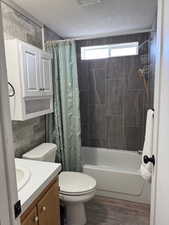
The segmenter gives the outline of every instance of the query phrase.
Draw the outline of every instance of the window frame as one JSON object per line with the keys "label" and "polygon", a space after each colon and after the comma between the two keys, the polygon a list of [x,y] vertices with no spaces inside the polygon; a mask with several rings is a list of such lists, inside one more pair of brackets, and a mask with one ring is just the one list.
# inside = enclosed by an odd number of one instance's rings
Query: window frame
{"label": "window frame", "polygon": [[[82,46],[81,49],[81,60],[93,60],[109,58],[117,57],[121,57],[137,55],[139,54],[139,42],[137,41],[135,42],[130,42],[114,44],[104,45],[88,46]],[[100,49],[107,49],[108,51],[108,56],[106,57],[102,57],[96,58],[98,57],[94,58],[90,58],[86,56],[87,51],[94,50],[98,50]],[[115,49],[129,48],[133,48],[135,47],[136,49],[136,53],[134,54],[115,55],[111,55],[112,50]]]}

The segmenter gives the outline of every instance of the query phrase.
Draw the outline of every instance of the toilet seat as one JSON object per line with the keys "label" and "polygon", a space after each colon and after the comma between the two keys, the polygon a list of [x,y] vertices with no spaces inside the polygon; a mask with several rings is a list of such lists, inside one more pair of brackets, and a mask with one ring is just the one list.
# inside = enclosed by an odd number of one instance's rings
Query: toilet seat
{"label": "toilet seat", "polygon": [[77,172],[61,172],[59,176],[60,194],[64,195],[73,196],[79,196],[88,194],[95,191],[96,186],[96,182],[95,179],[85,174]]}
{"label": "toilet seat", "polygon": [[92,189],[88,191],[82,192],[73,192],[75,193],[69,192],[65,192],[60,190],[60,194],[64,195],[73,196],[80,196],[88,194],[96,190],[95,189],[95,188]]}

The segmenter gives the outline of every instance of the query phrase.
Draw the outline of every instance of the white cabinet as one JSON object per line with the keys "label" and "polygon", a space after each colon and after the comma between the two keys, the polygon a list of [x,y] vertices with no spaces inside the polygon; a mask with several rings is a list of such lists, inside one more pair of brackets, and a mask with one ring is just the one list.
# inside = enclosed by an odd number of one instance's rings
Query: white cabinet
{"label": "white cabinet", "polygon": [[52,77],[52,73],[51,60],[52,58],[50,54],[44,51],[29,44],[23,42],[17,39],[12,40],[5,41],[5,48],[7,69],[8,79],[10,83],[14,86],[15,90],[15,97],[10,98],[10,102],[11,114],[12,120],[25,120],[46,114],[53,112],[53,98]]}
{"label": "white cabinet", "polygon": [[41,89],[43,88],[41,82],[41,77],[39,69],[40,69],[39,62],[39,51],[34,47],[30,45],[24,43],[19,42],[18,45],[20,52],[20,59],[23,60],[21,66],[23,77],[23,91],[24,91],[23,95],[24,97],[29,96],[41,96]]}
{"label": "white cabinet", "polygon": [[53,91],[52,85],[52,81],[51,70],[52,72],[51,63],[51,55],[50,55],[47,53],[43,52],[40,57],[41,64],[40,69],[41,67],[42,84],[43,92],[44,90],[43,94],[46,95],[51,95]]}

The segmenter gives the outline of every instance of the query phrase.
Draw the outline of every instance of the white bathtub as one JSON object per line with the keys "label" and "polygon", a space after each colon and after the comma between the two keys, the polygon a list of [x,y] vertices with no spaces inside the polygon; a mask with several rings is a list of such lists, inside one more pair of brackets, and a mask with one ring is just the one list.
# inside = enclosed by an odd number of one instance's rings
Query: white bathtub
{"label": "white bathtub", "polygon": [[150,184],[144,181],[140,175],[139,170],[141,160],[141,156],[137,152],[118,150],[99,148],[86,147],[82,147],[83,164],[83,172],[94,177],[97,182],[97,194],[99,195],[128,200],[136,202],[140,202],[149,203],[150,201]]}

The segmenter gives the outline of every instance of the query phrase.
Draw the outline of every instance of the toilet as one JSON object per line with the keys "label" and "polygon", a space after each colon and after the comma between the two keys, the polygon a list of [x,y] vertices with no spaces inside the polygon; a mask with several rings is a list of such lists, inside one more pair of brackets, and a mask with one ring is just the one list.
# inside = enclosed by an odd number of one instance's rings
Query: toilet
{"label": "toilet", "polygon": [[71,225],[82,225],[86,224],[87,221],[86,216],[84,205],[84,203],[88,201],[94,197],[96,190],[96,183],[95,179],[85,174],[76,172],[63,172],[59,175],[60,193],[60,198],[64,203],[66,207],[66,218],[68,223],[66,224]]}
{"label": "toilet", "polygon": [[[65,206],[66,210],[66,217],[67,225],[85,225],[87,222],[85,210],[84,203],[88,201],[94,197],[96,190],[96,180],[90,176],[87,175],[82,173],[76,172],[70,172],[64,171],[60,173],[59,178],[60,194],[60,198]],[[55,162],[57,147],[55,144],[49,143],[43,143],[30,151],[24,154],[23,155],[22,157],[26,159],[27,159],[50,162]]]}

